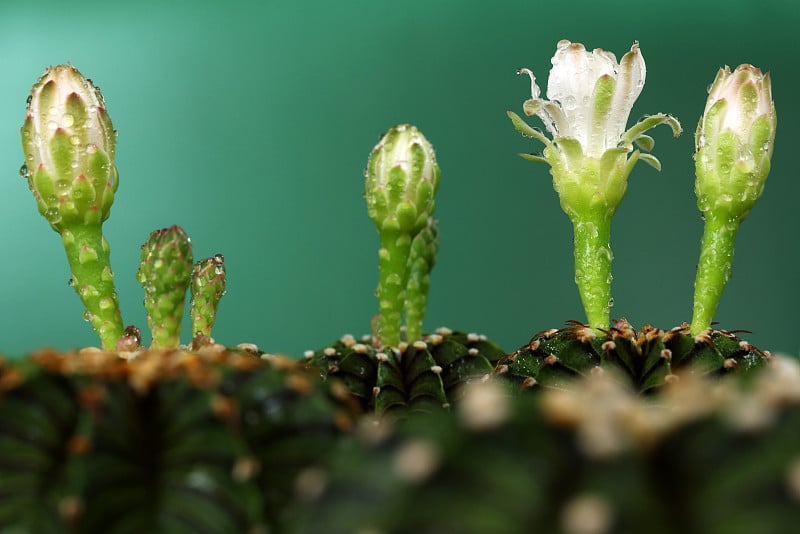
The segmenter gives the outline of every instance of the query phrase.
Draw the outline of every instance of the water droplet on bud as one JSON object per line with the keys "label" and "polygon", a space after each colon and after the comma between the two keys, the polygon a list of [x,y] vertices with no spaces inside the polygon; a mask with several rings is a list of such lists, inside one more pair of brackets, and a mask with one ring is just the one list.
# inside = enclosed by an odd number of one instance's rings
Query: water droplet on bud
{"label": "water droplet on bud", "polygon": [[30,172],[26,163],[23,163],[19,170],[19,173],[21,177],[26,179],[30,177]]}
{"label": "water droplet on bud", "polygon": [[68,128],[72,127],[74,123],[74,119],[73,115],[67,113],[62,116],[62,124],[64,128]]}
{"label": "water droplet on bud", "polygon": [[33,97],[32,95],[28,95],[28,96],[26,100],[26,110],[30,110]]}
{"label": "water droplet on bud", "polygon": [[51,223],[56,223],[61,220],[61,216],[58,208],[52,207],[46,210],[44,214],[45,218]]}

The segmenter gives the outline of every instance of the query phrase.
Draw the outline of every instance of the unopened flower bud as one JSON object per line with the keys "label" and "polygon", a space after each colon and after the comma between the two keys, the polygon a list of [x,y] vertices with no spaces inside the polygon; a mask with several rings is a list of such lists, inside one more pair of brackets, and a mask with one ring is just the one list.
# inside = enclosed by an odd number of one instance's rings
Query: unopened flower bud
{"label": "unopened flower bud", "polygon": [[403,124],[389,130],[372,151],[368,163],[365,186],[369,217],[374,221],[380,232],[385,230],[414,235],[424,228],[434,209],[434,196],[439,184],[439,169],[432,146],[417,128],[411,125]]}
{"label": "unopened flower bud", "polygon": [[110,118],[106,111],[104,99],[98,88],[70,64],[48,68],[31,90],[25,122],[21,130],[25,160],[20,173],[28,179],[31,189],[34,193],[39,211],[57,232],[76,224],[99,224],[108,218],[118,184],[118,177],[114,162],[116,135]]}
{"label": "unopened flower bud", "polygon": [[722,217],[743,219],[761,194],[769,171],[776,129],[776,114],[771,92],[770,74],[764,74],[757,68],[747,64],[738,66],[732,73],[727,66],[719,71],[710,89],[704,113],[699,123],[696,134],[696,191],[700,210],[704,212],[719,212]]}

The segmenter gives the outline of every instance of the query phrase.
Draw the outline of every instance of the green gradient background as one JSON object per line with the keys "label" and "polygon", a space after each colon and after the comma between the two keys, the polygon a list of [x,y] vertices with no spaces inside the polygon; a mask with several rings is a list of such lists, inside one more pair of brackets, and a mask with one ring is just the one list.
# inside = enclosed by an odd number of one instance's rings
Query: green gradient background
{"label": "green gradient background", "polygon": [[71,288],[64,253],[16,171],[22,162],[19,134],[28,89],[47,65],[70,61],[101,86],[119,134],[117,163],[122,181],[106,228],[125,322],[145,326],[141,289],[134,280],[140,247],[151,230],[178,223],[192,236],[196,258],[223,252],[228,268],[228,294],[222,302],[215,337],[222,343],[256,342],[265,350],[294,354],[323,345],[345,333],[366,334],[375,307],[377,237],[362,200],[363,172],[368,153],[382,132],[400,121],[417,124],[435,145],[443,174],[437,210],[442,240],[426,324],[484,333],[509,350],[527,341],[534,332],[584,317],[573,279],[570,223],[559,207],[546,166],[527,163],[514,154],[541,149],[513,131],[504,111],[519,111],[529,92],[529,82],[514,75],[517,67],[528,66],[544,84],[556,42],[564,38],[623,53],[638,39],[648,66],[647,82],[631,116],[667,111],[681,119],[687,132],[675,141],[664,126],[654,131],[663,172],[637,165],[611,231],[615,255],[613,316],[667,328],[690,318],[692,287],[702,225],[693,195],[693,132],[718,66],[750,63],[772,72],[779,124],[772,170],[764,195],[740,231],[733,276],[716,317],[724,328],[753,330],[748,340],[771,350],[798,353],[800,342],[795,337],[800,186],[790,160],[800,140],[796,43],[800,9],[794,1],[565,2],[432,0],[319,2],[119,2],[99,1],[3,2],[0,11],[0,217],[1,283],[0,352],[17,356],[42,346],[65,348],[98,343]]}

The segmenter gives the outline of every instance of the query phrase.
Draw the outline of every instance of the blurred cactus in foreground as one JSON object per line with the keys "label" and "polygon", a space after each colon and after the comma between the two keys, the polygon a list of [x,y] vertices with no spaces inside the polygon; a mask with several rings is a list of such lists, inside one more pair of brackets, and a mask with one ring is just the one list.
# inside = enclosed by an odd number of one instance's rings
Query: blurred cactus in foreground
{"label": "blurred cactus in foreground", "polygon": [[183,317],[186,294],[192,271],[193,259],[190,239],[178,225],[170,227],[152,232],[142,249],[140,266],[137,272],[137,280],[142,284],[145,293],[144,304],[147,314],[147,321],[152,334],[152,348],[176,348],[180,343],[181,322]]}
{"label": "blurred cactus in foreground", "polygon": [[106,108],[104,99],[98,88],[70,64],[48,68],[32,89],[28,98],[26,119],[21,130],[25,160],[20,170],[34,195],[38,209],[55,231],[61,235],[71,270],[70,282],[86,307],[85,316],[97,333],[104,348],[113,349],[123,330],[109,257],[109,247],[102,234],[101,225],[108,218],[118,184],[118,177],[114,162],[116,134]]}
{"label": "blurred cactus in foreground", "polygon": [[740,65],[732,73],[728,67],[720,69],[714,82],[710,88],[705,110],[698,125],[695,138],[696,190],[698,206],[704,217],[704,230],[695,286],[692,333],[696,334],[710,327],[725,285],[731,276],[735,241],[739,226],[762,193],[770,168],[777,122],[774,103],[772,98],[770,77],[751,65]]}
{"label": "blurred cactus in foreground", "polygon": [[376,337],[382,346],[397,347],[400,342],[400,330],[409,274],[409,260],[412,242],[418,233],[425,228],[434,210],[434,197],[439,185],[439,169],[432,146],[416,127],[404,124],[390,129],[374,148],[369,157],[365,178],[365,194],[369,215],[375,224],[380,237],[378,298],[379,308]]}

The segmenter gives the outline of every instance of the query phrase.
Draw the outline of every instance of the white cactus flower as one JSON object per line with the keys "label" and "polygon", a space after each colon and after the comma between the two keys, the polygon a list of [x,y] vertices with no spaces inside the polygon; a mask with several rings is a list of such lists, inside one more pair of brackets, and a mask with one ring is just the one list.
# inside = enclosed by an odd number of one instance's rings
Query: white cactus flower
{"label": "white cactus flower", "polygon": [[516,129],[525,136],[541,141],[545,146],[541,155],[521,154],[525,159],[549,164],[561,205],[573,223],[575,240],[575,276],[590,325],[599,331],[609,326],[609,309],[613,302],[610,290],[611,272],[610,221],[626,191],[627,177],[639,158],[660,170],[660,163],[653,155],[641,153],[653,149],[654,140],[643,133],[662,123],[670,125],[676,137],[682,131],[676,118],[662,114],[646,116],[631,128],[625,129],[631,110],[644,85],[646,72],[644,60],[636,42],[618,63],[613,53],[597,49],[590,52],[581,44],[563,40],[558,43],[547,85],[547,99],[543,99],[532,70],[522,68],[517,72],[531,77],[531,98],[523,103],[523,110],[527,116],[536,115],[542,120],[551,137],[530,126],[513,112],[507,112]]}
{"label": "white cactus flower", "polygon": [[579,142],[587,155],[599,158],[608,148],[615,148],[621,142],[631,110],[644,85],[646,73],[645,65],[638,43],[634,43],[630,51],[623,56],[622,61],[618,63],[613,53],[597,49],[587,52],[583,44],[562,40],[557,44],[557,51],[552,60],[553,67],[548,80],[547,95],[549,102],[540,98],[540,91],[532,71],[520,68],[520,72],[531,76],[532,92],[532,102],[526,103],[526,113],[539,115],[552,136],[573,138]]}
{"label": "white cactus flower", "polygon": [[[517,73],[530,75],[532,97],[522,105],[527,116],[537,115],[541,119],[552,138],[527,125],[513,112],[508,113],[516,128],[524,135],[535,138],[546,145],[542,155],[521,155],[527,159],[551,164],[555,187],[561,198],[562,206],[569,215],[584,204],[596,207],[600,202],[612,214],[625,192],[627,175],[640,158],[660,170],[660,163],[653,155],[641,153],[639,149],[651,151],[655,141],[643,133],[661,123],[670,125],[676,137],[682,129],[676,118],[663,114],[646,116],[631,128],[625,130],[630,112],[644,85],[646,74],[645,64],[637,42],[618,64],[613,53],[598,49],[588,52],[582,44],[563,40],[558,43],[547,85],[547,99],[542,99],[533,71],[521,68]],[[634,142],[640,148],[634,151]]]}

